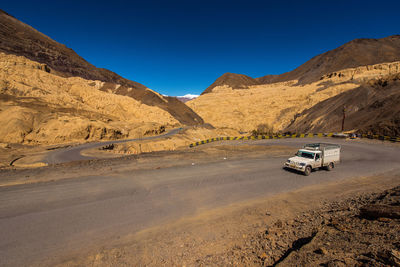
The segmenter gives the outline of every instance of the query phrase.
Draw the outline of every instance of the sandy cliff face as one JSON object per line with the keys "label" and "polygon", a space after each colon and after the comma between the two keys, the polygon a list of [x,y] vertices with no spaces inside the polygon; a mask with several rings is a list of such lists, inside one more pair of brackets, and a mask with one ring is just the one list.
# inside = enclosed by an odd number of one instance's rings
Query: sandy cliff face
{"label": "sandy cliff face", "polygon": [[211,93],[204,94],[187,104],[205,120],[205,122],[210,123],[216,127],[229,127],[243,131],[250,131],[257,128],[259,124],[268,124],[274,127],[274,131],[280,131],[285,129],[291,122],[296,115],[327,99],[356,88],[368,80],[382,77],[400,72],[400,62],[393,62],[346,69],[321,76],[318,81],[309,84],[299,85],[297,80],[285,82],[270,84],[251,86],[247,89],[238,90],[225,85],[213,88]]}
{"label": "sandy cliff face", "polygon": [[174,98],[164,97],[149,89],[145,86],[137,82],[126,79],[111,71],[103,68],[98,68],[91,64],[81,57],[70,48],[53,40],[35,29],[11,16],[0,9],[0,52],[22,56],[36,62],[43,63],[47,71],[62,77],[80,77],[87,80],[96,80],[104,82],[99,89],[108,92],[112,92],[119,95],[128,96],[149,106],[157,107],[169,113],[182,124],[191,125],[195,125],[203,123],[202,119],[188,107]]}
{"label": "sandy cliff face", "polygon": [[[104,82],[96,80],[88,80],[78,77],[65,78],[48,72],[47,65],[32,61],[22,57],[0,53],[0,120],[2,124],[0,131],[0,142],[27,143],[40,143],[49,144],[76,141],[111,139],[126,137],[134,137],[142,134],[147,131],[156,129],[162,125],[166,126],[179,125],[179,121],[168,112],[161,108],[144,104],[128,96],[116,95],[111,89],[110,92],[99,90],[104,87]],[[119,87],[118,83],[111,85],[115,88]],[[168,102],[167,98],[162,100]]]}

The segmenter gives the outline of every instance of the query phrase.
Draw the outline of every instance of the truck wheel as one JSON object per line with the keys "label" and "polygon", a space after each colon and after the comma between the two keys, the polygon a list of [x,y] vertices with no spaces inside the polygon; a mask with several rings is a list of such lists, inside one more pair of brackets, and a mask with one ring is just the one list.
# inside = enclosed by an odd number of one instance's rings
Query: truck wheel
{"label": "truck wheel", "polygon": [[304,174],[305,176],[309,176],[312,170],[310,166],[307,166],[305,169]]}
{"label": "truck wheel", "polygon": [[329,164],[326,168],[329,172],[330,171],[334,168],[334,164],[332,162],[330,163]]}

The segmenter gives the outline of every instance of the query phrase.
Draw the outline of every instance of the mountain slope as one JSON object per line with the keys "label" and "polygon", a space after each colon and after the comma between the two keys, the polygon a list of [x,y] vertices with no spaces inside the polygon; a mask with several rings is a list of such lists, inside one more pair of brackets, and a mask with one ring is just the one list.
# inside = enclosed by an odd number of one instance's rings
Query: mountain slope
{"label": "mountain slope", "polygon": [[[193,100],[186,103],[195,111],[207,122],[216,127],[230,127],[243,132],[249,132],[257,128],[263,124],[267,124],[276,131],[282,131],[288,126],[296,115],[316,105],[320,102],[345,92],[359,87],[372,79],[377,79],[400,73],[400,60],[399,62],[383,63],[378,64],[345,69],[324,75],[316,82],[300,85],[293,81],[252,86],[245,90],[239,90],[233,89],[227,86],[219,86],[213,89],[212,93],[204,94]],[[304,131],[300,124],[296,124],[294,131]],[[355,98],[353,102],[362,101],[362,98]],[[395,106],[400,106],[400,102],[391,103]],[[340,130],[336,128],[330,128],[329,131]],[[391,110],[390,106],[384,108]],[[319,114],[324,117],[324,112]]]}
{"label": "mountain slope", "polygon": [[364,133],[372,133],[393,136],[400,136],[400,73],[382,78],[373,80],[352,90],[344,92],[319,103],[297,115],[290,125],[284,131],[297,132],[323,132],[340,131],[343,115],[343,108],[345,107],[346,116],[345,121],[345,130],[357,130]]}
{"label": "mountain slope", "polygon": [[239,89],[246,88],[251,85],[257,85],[258,83],[256,80],[248,76],[241,74],[230,73],[226,73],[221,76],[202,93],[202,95],[208,93],[212,92],[212,89],[218,86],[228,86],[232,88]]}
{"label": "mountain slope", "polygon": [[[257,84],[267,84],[294,80],[298,80],[299,85],[306,84],[318,81],[323,75],[348,68],[354,68],[360,66],[370,65],[388,62],[400,61],[400,35],[394,35],[380,39],[356,39],[345,44],[335,49],[317,56],[308,61],[294,70],[289,72],[278,75],[268,75],[254,79],[244,75],[247,79],[241,79],[240,88],[245,88]],[[211,92],[214,87],[226,85],[236,89],[238,89],[234,86],[230,86],[237,84],[238,74],[224,77],[224,74],[205,90],[203,94]]]}
{"label": "mountain slope", "polygon": [[318,81],[322,75],[348,68],[354,68],[360,66],[370,65],[389,62],[400,61],[400,35],[395,35],[380,39],[356,39],[345,44],[335,49],[317,56],[308,61],[294,70],[293,71],[272,77],[269,75],[255,79],[260,83],[266,83],[286,81],[297,79],[300,84],[306,84],[312,82]]}
{"label": "mountain slope", "polygon": [[26,24],[20,21],[0,9],[0,52],[22,56],[37,62],[47,64],[47,71],[63,77],[80,77],[89,80],[99,80],[107,83],[100,90],[107,91],[111,90],[113,93],[131,97],[147,105],[156,106],[168,112],[176,118],[180,123],[190,125],[203,123],[202,119],[194,112],[184,104],[174,98],[164,97],[158,94],[139,83],[126,79],[111,71],[101,68],[97,68],[82,58],[71,49],[55,41]]}
{"label": "mountain slope", "polygon": [[22,56],[11,55],[0,52],[0,120],[2,127],[0,127],[0,142],[10,143],[39,144],[58,144],[62,143],[96,141],[105,139],[136,138],[148,134],[152,134],[168,127],[175,127],[180,124],[170,113],[158,107],[146,105],[130,97],[103,91],[98,89],[104,87],[104,82],[89,80],[78,77],[65,78],[48,72],[45,65],[28,59]]}

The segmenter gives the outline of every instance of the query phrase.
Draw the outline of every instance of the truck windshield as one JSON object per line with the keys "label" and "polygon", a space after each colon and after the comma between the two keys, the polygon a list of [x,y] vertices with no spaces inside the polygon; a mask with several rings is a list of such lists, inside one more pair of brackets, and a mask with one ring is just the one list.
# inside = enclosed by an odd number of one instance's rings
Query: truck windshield
{"label": "truck windshield", "polygon": [[296,155],[300,157],[308,158],[310,159],[314,159],[314,153],[302,151],[298,151]]}

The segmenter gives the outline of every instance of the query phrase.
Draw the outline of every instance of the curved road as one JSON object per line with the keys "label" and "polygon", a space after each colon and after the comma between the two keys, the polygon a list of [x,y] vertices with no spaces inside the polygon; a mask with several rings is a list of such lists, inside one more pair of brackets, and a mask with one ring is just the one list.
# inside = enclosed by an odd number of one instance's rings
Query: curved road
{"label": "curved road", "polygon": [[59,149],[53,151],[47,154],[46,158],[43,160],[45,163],[52,164],[68,162],[82,160],[97,159],[93,157],[89,157],[81,155],[82,150],[88,149],[105,146],[112,144],[122,143],[127,142],[133,141],[148,140],[175,135],[184,128],[176,128],[164,134],[160,135],[153,136],[141,138],[119,140],[109,141],[90,143]]}
{"label": "curved road", "polygon": [[[94,245],[100,246],[116,240],[120,237],[160,224],[194,214],[198,209],[205,210],[297,189],[305,186],[359,176],[367,176],[391,170],[400,171],[400,150],[397,146],[373,144],[340,140],[334,142],[342,145],[342,162],[333,172],[321,171],[314,172],[308,177],[283,170],[281,165],[288,157],[260,157],[250,159],[232,160],[143,171],[111,173],[104,176],[90,176],[44,183],[5,187],[0,189],[0,266],[21,266],[50,260],[50,255],[56,260],[63,255],[76,253]],[[306,142],[326,142],[326,139],[301,139],[266,140],[256,141],[258,145],[280,144],[298,148]]]}

